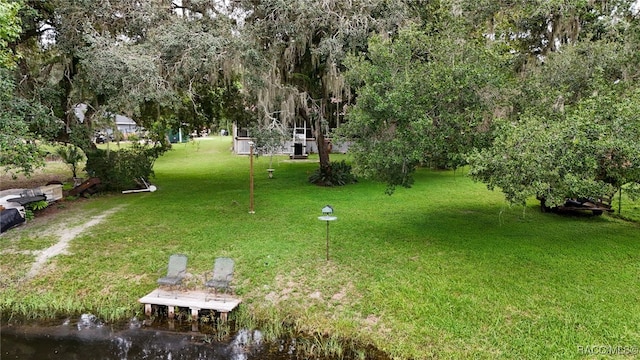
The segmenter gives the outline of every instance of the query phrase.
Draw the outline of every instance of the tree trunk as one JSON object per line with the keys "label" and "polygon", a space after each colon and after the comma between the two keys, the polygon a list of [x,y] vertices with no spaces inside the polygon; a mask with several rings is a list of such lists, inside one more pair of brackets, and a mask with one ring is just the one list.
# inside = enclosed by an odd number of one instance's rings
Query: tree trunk
{"label": "tree trunk", "polygon": [[320,121],[320,117],[317,117],[315,124],[315,134],[316,142],[318,150],[320,167],[322,172],[328,172],[331,170],[330,165],[329,148],[328,143],[323,134]]}
{"label": "tree trunk", "polygon": [[59,134],[59,140],[66,143],[70,142],[71,122],[75,120],[75,115],[69,103],[70,96],[73,89],[72,82],[75,75],[75,60],[73,60],[66,67],[64,71],[64,76],[59,81],[59,86],[63,90],[59,95],[59,103],[60,108],[64,113],[65,130]]}
{"label": "tree trunk", "polygon": [[[330,165],[329,148],[328,144],[325,140],[324,135],[322,132],[321,123],[321,116],[316,116],[313,123],[314,129],[314,133],[316,140],[316,144],[318,149],[320,168],[321,172],[325,173],[329,173],[331,169]],[[306,109],[300,108],[299,110],[299,114],[307,123],[311,123]]]}

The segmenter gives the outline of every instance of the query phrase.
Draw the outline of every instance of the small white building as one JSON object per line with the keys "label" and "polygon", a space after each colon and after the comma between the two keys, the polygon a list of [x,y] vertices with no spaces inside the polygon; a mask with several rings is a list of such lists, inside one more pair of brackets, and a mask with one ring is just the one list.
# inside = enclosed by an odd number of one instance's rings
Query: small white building
{"label": "small white building", "polygon": [[115,119],[114,119],[117,131],[121,133],[125,139],[131,134],[138,133],[141,129],[134,120],[128,117],[121,115],[115,115]]}
{"label": "small white building", "polygon": [[[306,123],[289,129],[287,133],[291,134],[290,140],[285,141],[283,151],[280,153],[288,155],[293,159],[302,159],[307,158],[309,154],[313,154],[318,152],[316,140],[312,130]],[[239,127],[234,122],[232,131],[233,141],[233,151],[237,154],[246,155],[250,154],[250,148],[249,144],[252,140],[249,128]],[[332,143],[330,152],[337,153],[346,153],[348,149],[348,145],[344,144],[338,145]]]}
{"label": "small white building", "polygon": [[[118,115],[106,114],[111,116],[113,119],[115,127],[100,130],[107,135],[113,135],[113,131],[115,130],[121,134],[122,134],[123,138],[127,139],[129,135],[137,133],[142,130],[133,119],[122,115]],[[87,104],[78,104],[74,109],[74,113],[80,122],[84,122],[84,119],[87,108]]]}

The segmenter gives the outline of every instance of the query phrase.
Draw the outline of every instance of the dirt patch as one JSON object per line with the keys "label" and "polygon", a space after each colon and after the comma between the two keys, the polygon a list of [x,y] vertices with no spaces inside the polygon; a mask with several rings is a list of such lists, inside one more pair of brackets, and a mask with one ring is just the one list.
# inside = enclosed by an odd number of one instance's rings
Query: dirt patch
{"label": "dirt patch", "polygon": [[[100,223],[108,216],[122,209],[123,205],[89,217],[82,210],[80,205],[89,199],[78,198],[72,201],[63,200],[50,204],[47,208],[34,212],[35,218],[1,235],[9,237],[9,246],[0,251],[0,255],[9,254],[19,254],[36,256],[26,275],[20,278],[20,281],[28,280],[38,275],[51,258],[61,254],[66,254],[68,246],[73,239],[91,227]],[[52,245],[40,250],[17,250],[15,247],[22,237],[26,235],[30,238],[40,238],[47,237],[53,240]]]}
{"label": "dirt patch", "polygon": [[43,250],[39,251],[35,260],[25,278],[28,279],[35,277],[50,258],[54,257],[61,254],[66,254],[67,249],[70,241],[87,229],[98,224],[104,220],[107,216],[120,210],[121,206],[107,211],[97,216],[92,217],[90,220],[80,225],[70,228],[58,229],[55,234],[59,237],[59,241],[55,244]]}
{"label": "dirt patch", "polygon": [[91,198],[87,198],[79,197],[72,200],[68,200],[64,198],[50,204],[46,208],[39,210],[34,210],[34,218],[30,221],[34,223],[39,223],[46,222],[54,218],[59,214],[65,212],[72,212],[74,208],[78,207]]}
{"label": "dirt patch", "polygon": [[72,183],[72,175],[67,165],[60,161],[48,161],[44,168],[36,169],[31,176],[25,176],[20,174],[15,177],[10,173],[5,172],[4,169],[0,168],[0,190],[15,189],[27,189],[34,188],[45,185],[50,182],[55,181],[65,183]]}

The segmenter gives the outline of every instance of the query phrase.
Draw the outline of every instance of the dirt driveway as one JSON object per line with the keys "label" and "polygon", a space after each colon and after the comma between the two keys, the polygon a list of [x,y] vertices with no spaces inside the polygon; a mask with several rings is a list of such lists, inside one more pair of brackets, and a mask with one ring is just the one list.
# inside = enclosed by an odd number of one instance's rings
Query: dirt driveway
{"label": "dirt driveway", "polygon": [[[33,261],[25,275],[16,280],[20,282],[36,277],[50,260],[60,254],[68,254],[68,248],[73,239],[89,229],[105,220],[109,216],[121,210],[126,206],[121,206],[99,213],[87,215],[81,210],[83,199],[70,202],[64,201],[60,203],[54,203],[45,209],[37,213],[35,218],[0,235],[0,256],[10,256],[16,254],[33,256]],[[32,243],[44,243],[43,248],[25,250],[22,244],[26,239]]]}

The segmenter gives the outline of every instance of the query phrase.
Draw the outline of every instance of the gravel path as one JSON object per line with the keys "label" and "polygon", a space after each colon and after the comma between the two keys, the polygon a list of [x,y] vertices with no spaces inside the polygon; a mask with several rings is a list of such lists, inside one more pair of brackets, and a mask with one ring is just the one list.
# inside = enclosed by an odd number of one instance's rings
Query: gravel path
{"label": "gravel path", "polygon": [[30,279],[36,276],[42,269],[49,259],[61,254],[65,254],[70,241],[87,229],[102,222],[106,217],[120,210],[122,207],[117,207],[92,218],[87,222],[75,227],[63,229],[56,231],[55,235],[59,237],[58,242],[48,248],[38,251],[36,258],[24,280]]}

